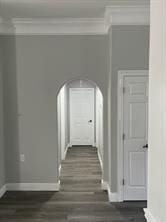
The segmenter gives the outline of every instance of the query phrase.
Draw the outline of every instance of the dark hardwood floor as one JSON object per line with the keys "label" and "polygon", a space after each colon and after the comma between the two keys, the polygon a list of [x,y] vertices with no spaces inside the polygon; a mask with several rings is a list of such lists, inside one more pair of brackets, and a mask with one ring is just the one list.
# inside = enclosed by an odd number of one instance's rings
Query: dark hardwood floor
{"label": "dark hardwood floor", "polygon": [[107,193],[101,190],[101,171],[96,148],[88,147],[71,147],[68,151],[66,160],[62,162],[61,177],[61,188],[60,192],[7,192],[0,201],[0,222],[68,222],[140,222],[145,222],[143,211],[143,208],[147,206],[145,202],[134,202],[116,203],[110,204],[108,201]]}

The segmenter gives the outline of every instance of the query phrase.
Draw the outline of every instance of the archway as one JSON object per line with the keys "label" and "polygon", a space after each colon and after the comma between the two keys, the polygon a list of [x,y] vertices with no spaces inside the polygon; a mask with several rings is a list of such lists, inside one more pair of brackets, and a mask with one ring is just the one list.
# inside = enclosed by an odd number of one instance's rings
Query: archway
{"label": "archway", "polygon": [[[73,79],[67,82],[63,85],[59,91],[57,98],[58,128],[58,157],[59,175],[60,173],[61,165],[61,161],[65,159],[68,148],[74,145],[89,145],[93,146],[97,148],[98,155],[100,162],[101,167],[103,170],[103,154],[104,152],[103,143],[103,97],[102,92],[95,82],[87,79],[77,78],[78,79]],[[84,123],[84,128],[81,128],[82,136],[86,132],[90,132],[86,136],[90,135],[93,137],[88,140],[84,141],[82,137],[80,140],[74,141],[72,140],[73,136],[73,131],[77,133],[77,137],[79,130],[73,128],[77,127],[73,125],[71,110],[71,91],[78,92],[79,90],[79,94],[77,94],[77,98],[85,93],[88,95],[87,98],[90,98],[91,92],[93,95],[93,105],[88,108],[91,114],[93,112],[95,114],[90,117],[85,117],[87,124]],[[87,101],[86,105],[91,102]],[[77,108],[77,112],[81,111]],[[80,106],[81,104],[80,100],[79,102]],[[87,97],[85,95],[84,99]],[[86,111],[86,115],[88,115],[87,113]],[[92,109],[93,106],[93,110]],[[79,128],[80,129],[80,125]]]}

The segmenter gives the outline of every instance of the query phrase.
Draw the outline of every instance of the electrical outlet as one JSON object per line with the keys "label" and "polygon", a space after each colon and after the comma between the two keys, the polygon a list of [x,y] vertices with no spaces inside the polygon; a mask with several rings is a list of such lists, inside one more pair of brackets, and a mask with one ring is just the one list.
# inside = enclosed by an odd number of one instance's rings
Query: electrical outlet
{"label": "electrical outlet", "polygon": [[23,162],[25,161],[25,156],[26,155],[22,154],[20,156],[20,161]]}

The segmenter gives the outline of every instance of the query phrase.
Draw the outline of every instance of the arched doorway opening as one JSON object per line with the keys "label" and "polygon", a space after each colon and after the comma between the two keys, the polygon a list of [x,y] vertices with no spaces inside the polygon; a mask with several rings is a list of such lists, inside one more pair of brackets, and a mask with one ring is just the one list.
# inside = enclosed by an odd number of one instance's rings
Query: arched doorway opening
{"label": "arched doorway opening", "polygon": [[103,155],[104,151],[103,146],[103,97],[102,93],[100,89],[95,82],[85,79],[73,79],[62,86],[60,90],[57,98],[58,120],[58,160],[59,172],[61,168],[61,163],[65,158],[69,147],[74,146],[89,146],[97,148],[98,155],[100,162],[101,168],[103,168]]}

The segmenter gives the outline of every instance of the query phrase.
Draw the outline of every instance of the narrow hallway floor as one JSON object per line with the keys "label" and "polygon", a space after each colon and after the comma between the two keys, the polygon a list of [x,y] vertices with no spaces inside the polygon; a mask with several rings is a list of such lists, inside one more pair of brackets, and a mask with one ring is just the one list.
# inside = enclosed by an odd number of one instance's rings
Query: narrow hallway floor
{"label": "narrow hallway floor", "polygon": [[110,204],[108,201],[108,197],[106,192],[101,190],[101,169],[97,154],[97,149],[92,147],[85,146],[75,147],[70,148],[69,147],[66,158],[62,163],[61,176],[61,187],[60,192],[7,192],[0,201],[0,221],[3,222],[72,222],[145,222],[143,210],[146,206],[146,202],[134,202],[116,203]]}

